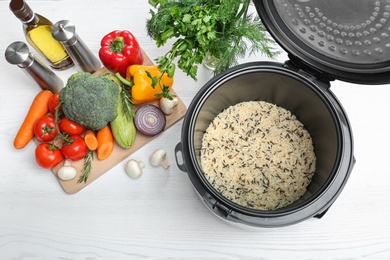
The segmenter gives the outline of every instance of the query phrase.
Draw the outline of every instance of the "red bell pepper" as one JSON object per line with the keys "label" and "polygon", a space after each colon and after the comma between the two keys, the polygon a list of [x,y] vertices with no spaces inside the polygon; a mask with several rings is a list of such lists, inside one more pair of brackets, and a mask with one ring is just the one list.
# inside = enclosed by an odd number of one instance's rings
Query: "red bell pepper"
{"label": "red bell pepper", "polygon": [[137,40],[133,35],[133,34],[126,30],[121,31],[119,30],[115,30],[103,37],[101,41],[101,47],[99,51],[99,55],[100,59],[105,67],[112,72],[115,73],[119,72],[121,76],[126,77],[127,67],[131,65],[142,65],[143,61],[143,57],[141,49],[139,44]]}

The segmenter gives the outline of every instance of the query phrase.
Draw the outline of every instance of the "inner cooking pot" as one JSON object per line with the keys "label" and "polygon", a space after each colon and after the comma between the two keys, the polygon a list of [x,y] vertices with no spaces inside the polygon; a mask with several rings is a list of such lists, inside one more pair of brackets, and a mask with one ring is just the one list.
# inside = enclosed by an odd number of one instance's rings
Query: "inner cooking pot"
{"label": "inner cooking pot", "polygon": [[[189,107],[183,123],[182,136],[182,141],[176,148],[176,156],[181,152],[183,158],[182,162],[177,158],[178,167],[182,170],[187,172],[195,188],[210,210],[224,219],[237,223],[241,223],[252,226],[270,227],[283,226],[299,222],[308,218],[322,216],[340,193],[348,177],[354,162],[352,151],[352,135],[347,118],[341,106],[329,89],[329,85],[287,68],[285,65],[273,62],[253,62],[231,68],[210,80],[197,94]],[[283,208],[268,211],[251,209],[236,204],[222,196],[207,180],[202,172],[200,158],[203,135],[211,122],[218,114],[228,107],[241,102],[258,100],[275,104],[292,112],[304,125],[312,137],[316,158],[316,171],[306,193],[297,201]]]}

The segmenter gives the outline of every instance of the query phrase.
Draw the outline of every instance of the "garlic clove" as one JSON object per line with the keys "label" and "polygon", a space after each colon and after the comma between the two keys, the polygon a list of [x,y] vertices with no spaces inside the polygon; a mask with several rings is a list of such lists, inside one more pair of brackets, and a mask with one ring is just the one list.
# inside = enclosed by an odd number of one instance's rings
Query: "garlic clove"
{"label": "garlic clove", "polygon": [[167,98],[162,97],[159,102],[160,106],[160,108],[163,112],[165,115],[169,115],[173,113],[174,109],[178,104],[178,99],[175,97],[171,100]]}
{"label": "garlic clove", "polygon": [[58,170],[57,174],[60,179],[65,181],[70,180],[76,177],[77,173],[77,169],[72,166],[63,166]]}

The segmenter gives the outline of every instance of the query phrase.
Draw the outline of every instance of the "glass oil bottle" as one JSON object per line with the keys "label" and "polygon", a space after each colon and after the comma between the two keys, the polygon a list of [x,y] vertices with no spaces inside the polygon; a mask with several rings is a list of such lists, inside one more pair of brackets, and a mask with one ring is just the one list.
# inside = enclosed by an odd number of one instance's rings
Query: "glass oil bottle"
{"label": "glass oil bottle", "polygon": [[23,24],[23,29],[26,39],[31,46],[40,54],[49,61],[52,68],[58,70],[64,70],[74,65],[73,61],[66,51],[65,47],[59,42],[53,38],[52,33],[53,23],[39,14],[34,13],[27,3],[23,0],[11,0],[9,6],[11,10],[15,15]]}

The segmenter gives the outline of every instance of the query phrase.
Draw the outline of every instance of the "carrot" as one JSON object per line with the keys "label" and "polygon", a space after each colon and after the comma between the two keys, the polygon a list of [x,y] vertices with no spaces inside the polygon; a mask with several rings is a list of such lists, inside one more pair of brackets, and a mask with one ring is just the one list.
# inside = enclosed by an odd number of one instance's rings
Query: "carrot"
{"label": "carrot", "polygon": [[96,136],[93,130],[87,129],[85,132],[84,139],[86,144],[89,149],[93,151],[97,149],[98,145],[98,141]]}
{"label": "carrot", "polygon": [[19,149],[24,148],[34,136],[34,130],[33,130],[35,122],[40,118],[48,113],[48,104],[50,97],[54,94],[48,90],[41,90],[36,96],[32,102],[30,106],[29,110],[20,128],[15,137],[14,142],[14,148]]}
{"label": "carrot", "polygon": [[97,156],[99,160],[103,160],[109,157],[111,154],[114,148],[114,138],[111,130],[109,126],[108,125],[97,131],[97,137],[98,143],[97,152]]}

